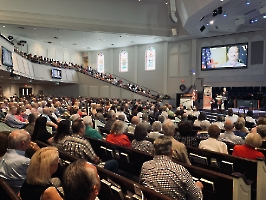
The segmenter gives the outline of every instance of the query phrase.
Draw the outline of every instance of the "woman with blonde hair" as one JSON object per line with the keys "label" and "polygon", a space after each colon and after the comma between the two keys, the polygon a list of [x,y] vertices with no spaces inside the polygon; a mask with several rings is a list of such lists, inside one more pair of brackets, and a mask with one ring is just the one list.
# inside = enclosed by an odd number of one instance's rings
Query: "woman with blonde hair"
{"label": "woman with blonde hair", "polygon": [[124,122],[120,121],[121,120],[116,120],[112,126],[110,132],[111,133],[107,135],[106,140],[108,142],[122,146],[131,147],[131,143],[128,137],[124,134],[125,130]]}
{"label": "woman with blonde hair", "polygon": [[35,152],[30,161],[29,168],[28,166],[26,179],[21,188],[20,193],[22,200],[62,200],[62,198],[57,190],[50,181],[51,177],[57,170],[59,160],[59,156],[57,148],[53,147],[45,147]]}

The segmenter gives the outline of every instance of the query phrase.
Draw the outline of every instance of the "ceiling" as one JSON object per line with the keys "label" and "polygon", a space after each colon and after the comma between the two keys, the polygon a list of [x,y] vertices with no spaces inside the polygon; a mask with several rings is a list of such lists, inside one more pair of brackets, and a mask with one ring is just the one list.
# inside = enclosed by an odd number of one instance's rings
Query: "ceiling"
{"label": "ceiling", "polygon": [[[177,29],[177,35],[164,36],[156,34],[134,34],[122,26],[118,31],[108,32],[99,28],[99,30],[90,31],[72,30],[65,28],[56,28],[38,25],[39,26],[31,26],[20,23],[1,23],[1,16],[0,19],[0,32],[6,36],[11,35],[14,37],[14,44],[21,40],[25,40],[29,43],[36,41],[46,43],[51,42],[51,44],[65,48],[80,51],[88,51],[123,47],[142,44],[147,44],[159,42],[170,42],[195,38],[216,36],[217,35],[231,34],[236,33],[266,29],[266,18],[263,18],[264,15],[260,13],[259,9],[266,6],[266,0],[209,0],[205,0],[212,3],[200,9],[196,12],[190,15],[186,21],[180,22],[180,16],[177,12],[176,14],[179,20],[177,24],[173,24],[173,28]],[[167,7],[168,0],[140,0],[143,5],[151,4],[160,7],[164,6]],[[213,17],[213,10],[221,6],[222,8],[222,14]],[[125,1],[137,3],[139,0],[112,0],[112,2],[120,2]],[[250,20],[255,18],[258,20],[255,24],[250,24]],[[201,32],[200,28],[205,25],[205,31]],[[195,0],[195,2],[205,2],[202,0]],[[176,0],[178,6],[178,2],[182,2],[182,0]],[[165,27],[169,30],[169,23]],[[194,1],[190,0],[193,7]],[[236,25],[237,22],[242,22],[238,25]],[[250,5],[245,2],[250,1]],[[226,16],[222,15],[226,12]],[[108,20],[112,21],[112,18]]]}

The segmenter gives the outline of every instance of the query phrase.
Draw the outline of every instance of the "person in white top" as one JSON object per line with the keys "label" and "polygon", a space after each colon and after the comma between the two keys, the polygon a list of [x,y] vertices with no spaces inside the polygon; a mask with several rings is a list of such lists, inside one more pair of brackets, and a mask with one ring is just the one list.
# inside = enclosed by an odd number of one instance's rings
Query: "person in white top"
{"label": "person in white top", "polygon": [[226,115],[225,120],[225,121],[229,120],[233,122],[234,124],[238,119],[238,115],[236,115],[233,113],[233,109],[231,108],[229,108],[228,111],[228,115]]}
{"label": "person in white top", "polygon": [[217,115],[216,120],[217,121],[212,123],[213,125],[217,125],[219,128],[223,130],[224,128],[224,116],[222,115]]}
{"label": "person in white top", "polygon": [[201,149],[204,149],[217,152],[228,154],[227,147],[227,145],[223,142],[217,140],[217,139],[219,136],[221,131],[219,127],[216,125],[210,125],[208,129],[209,138],[206,140],[202,140],[199,145],[200,150]]}
{"label": "person in white top", "polygon": [[247,110],[246,118],[246,122],[254,123],[254,125],[256,125],[256,121],[253,117],[253,113],[250,109],[248,112]]}
{"label": "person in white top", "polygon": [[161,135],[162,135],[164,134],[160,133],[162,127],[162,123],[159,121],[155,121],[154,123],[153,121],[152,128],[152,133],[151,131],[148,135],[148,137],[156,139]]}

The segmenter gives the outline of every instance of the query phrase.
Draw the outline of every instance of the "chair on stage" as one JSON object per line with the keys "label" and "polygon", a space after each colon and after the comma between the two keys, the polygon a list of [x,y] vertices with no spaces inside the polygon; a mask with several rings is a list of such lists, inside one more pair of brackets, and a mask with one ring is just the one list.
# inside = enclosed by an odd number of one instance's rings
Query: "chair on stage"
{"label": "chair on stage", "polygon": [[244,101],[244,105],[243,106],[239,106],[238,109],[238,115],[239,113],[239,112],[242,108],[244,115],[245,113],[245,109],[249,110],[251,102],[252,101]]}

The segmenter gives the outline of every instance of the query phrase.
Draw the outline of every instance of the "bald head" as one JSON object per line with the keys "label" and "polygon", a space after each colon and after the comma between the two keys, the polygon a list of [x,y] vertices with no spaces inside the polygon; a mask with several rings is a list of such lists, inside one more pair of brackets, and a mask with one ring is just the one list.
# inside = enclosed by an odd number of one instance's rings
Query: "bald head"
{"label": "bald head", "polygon": [[140,118],[138,116],[134,116],[133,118],[132,116],[131,123],[136,125],[140,123]]}
{"label": "bald head", "polygon": [[226,120],[224,123],[224,127],[226,131],[232,131],[234,127],[234,125],[232,121],[230,120]]}
{"label": "bald head", "polygon": [[23,129],[19,130],[15,130],[10,133],[8,137],[8,145],[9,149],[15,149],[24,151],[28,149],[30,142],[30,140],[31,138],[29,133]]}

